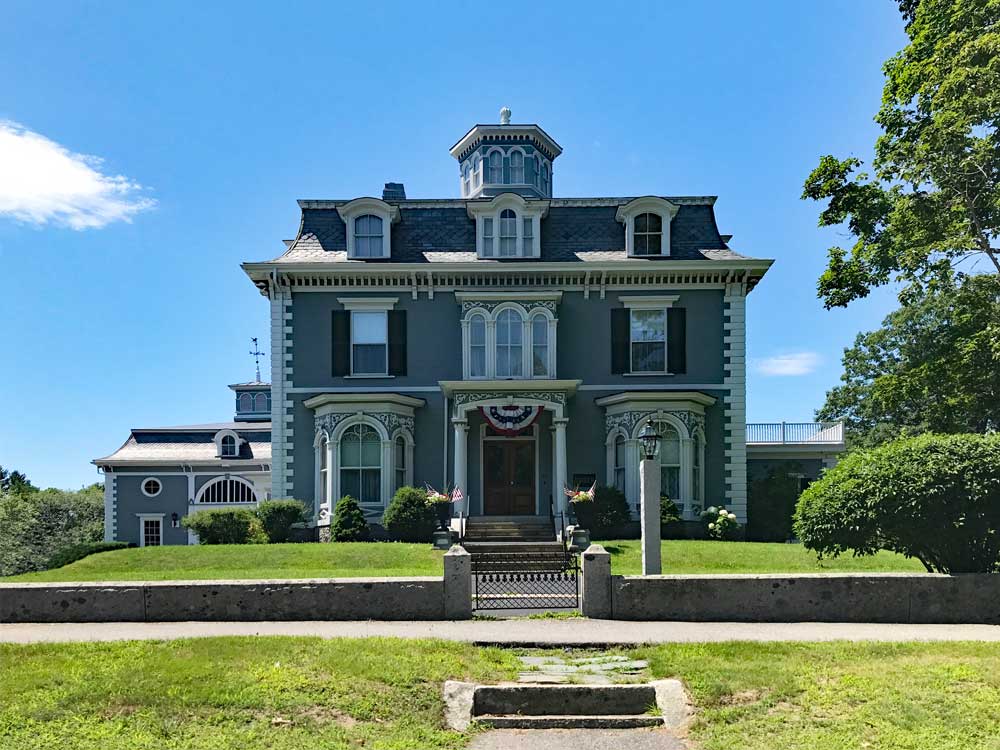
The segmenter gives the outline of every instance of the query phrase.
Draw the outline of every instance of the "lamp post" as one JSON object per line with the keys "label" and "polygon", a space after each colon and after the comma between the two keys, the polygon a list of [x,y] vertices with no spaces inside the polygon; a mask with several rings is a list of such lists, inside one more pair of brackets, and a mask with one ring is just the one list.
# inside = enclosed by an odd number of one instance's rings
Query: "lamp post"
{"label": "lamp post", "polygon": [[640,462],[640,510],[643,575],[659,575],[662,571],[660,534],[660,499],[661,483],[659,462],[657,458],[661,436],[657,432],[651,418],[639,433],[638,439],[642,454]]}

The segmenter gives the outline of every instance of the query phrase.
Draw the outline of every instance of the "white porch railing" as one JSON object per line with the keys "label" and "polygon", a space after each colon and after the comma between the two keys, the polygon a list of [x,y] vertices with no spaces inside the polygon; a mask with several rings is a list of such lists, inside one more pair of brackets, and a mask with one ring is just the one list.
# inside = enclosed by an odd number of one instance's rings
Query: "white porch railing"
{"label": "white porch railing", "polygon": [[746,428],[746,443],[751,444],[795,444],[799,443],[814,444],[835,444],[844,442],[843,422],[797,423],[779,422],[781,423],[747,423]]}

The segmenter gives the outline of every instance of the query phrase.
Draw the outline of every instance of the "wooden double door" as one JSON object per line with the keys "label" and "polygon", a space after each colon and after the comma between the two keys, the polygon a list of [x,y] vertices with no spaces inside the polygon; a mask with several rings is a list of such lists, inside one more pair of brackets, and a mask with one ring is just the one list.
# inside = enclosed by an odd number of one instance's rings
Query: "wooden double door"
{"label": "wooden double door", "polygon": [[483,440],[483,469],[484,515],[536,515],[535,491],[536,487],[535,440]]}

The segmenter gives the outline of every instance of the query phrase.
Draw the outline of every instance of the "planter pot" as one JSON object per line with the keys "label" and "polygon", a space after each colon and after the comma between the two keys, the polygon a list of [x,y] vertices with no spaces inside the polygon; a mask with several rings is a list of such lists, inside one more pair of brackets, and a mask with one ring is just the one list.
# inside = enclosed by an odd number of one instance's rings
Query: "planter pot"
{"label": "planter pot", "polygon": [[452,544],[452,531],[445,529],[439,529],[433,533],[433,545],[436,549],[449,550]]}
{"label": "planter pot", "polygon": [[452,515],[452,502],[446,502],[436,503],[436,510],[439,526],[439,530],[448,530],[450,527],[450,523]]}
{"label": "planter pot", "polygon": [[572,533],[570,541],[570,548],[576,551],[582,551],[586,549],[590,546],[590,531],[584,528],[574,527]]}

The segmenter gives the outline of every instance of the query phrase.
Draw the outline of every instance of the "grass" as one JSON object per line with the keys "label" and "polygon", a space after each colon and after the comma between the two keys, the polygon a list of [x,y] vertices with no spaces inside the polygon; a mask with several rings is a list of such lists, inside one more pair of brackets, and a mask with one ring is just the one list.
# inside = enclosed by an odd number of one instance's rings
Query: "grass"
{"label": "grass", "polygon": [[967,643],[853,644],[835,642],[818,644],[692,644],[646,648],[634,655],[650,660],[651,671],[656,678],[679,677],[685,681],[697,707],[697,717],[690,733],[702,750],[841,750],[848,748],[879,750],[1000,750],[1000,644]]}
{"label": "grass", "polygon": [[[226,748],[297,750],[304,748],[459,748],[469,737],[443,729],[441,685],[448,678],[482,681],[510,680],[519,668],[515,652],[436,641],[383,639],[325,640],[306,638],[216,638],[179,641],[88,644],[0,645],[0,745],[4,750],[165,749],[219,750]],[[840,750],[850,748],[880,750],[1000,750],[1000,644],[972,643],[892,644],[805,643],[787,644],[718,643],[659,646],[616,652],[649,660],[653,678],[681,677],[689,689],[698,711],[689,735],[701,750]]]}
{"label": "grass", "polygon": [[[799,544],[722,542],[691,540],[671,540],[662,542],[661,549],[664,574],[821,573],[878,572],[925,572],[923,567],[916,559],[908,559],[895,553],[881,552],[871,557],[842,556],[835,559],[817,560],[816,555]],[[641,574],[641,549],[639,540],[613,540],[600,543],[612,554],[612,573],[630,575]]]}
{"label": "grass", "polygon": [[[223,545],[134,548],[94,554],[62,568],[17,576],[0,580],[34,582],[231,579],[277,579],[385,576],[441,576],[443,553],[426,544],[380,543],[334,543],[330,544]],[[888,552],[865,558],[844,557],[820,562],[800,545],[679,540],[662,542],[664,573],[807,573],[924,571],[919,563]],[[612,572],[622,574],[641,574],[640,542],[636,540],[614,540],[601,543],[612,553]]]}

